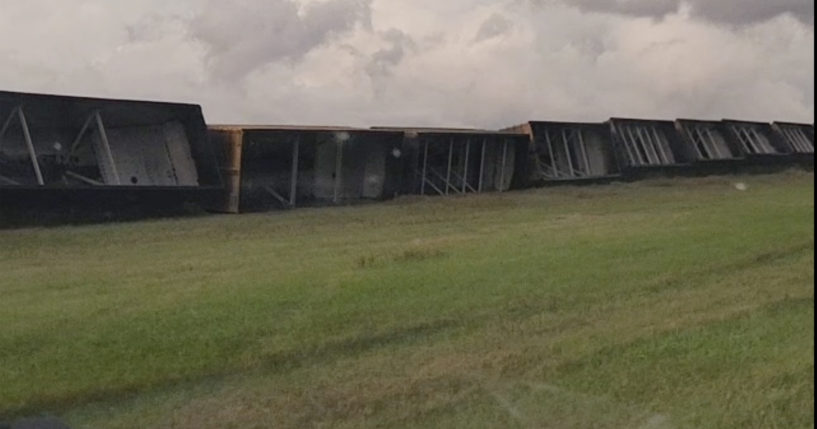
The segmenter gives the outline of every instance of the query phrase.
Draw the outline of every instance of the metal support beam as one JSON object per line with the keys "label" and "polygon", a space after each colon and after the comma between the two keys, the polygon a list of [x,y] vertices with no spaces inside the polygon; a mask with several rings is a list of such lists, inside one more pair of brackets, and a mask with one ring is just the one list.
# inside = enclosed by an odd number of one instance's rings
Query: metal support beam
{"label": "metal support beam", "polygon": [[104,186],[104,183],[92,179],[74,172],[70,171],[66,171],[64,176],[70,177],[93,186]]}
{"label": "metal support beam", "polygon": [[787,140],[793,148],[795,152],[804,152],[804,148],[803,143],[800,139],[798,135],[799,130],[795,130],[786,128],[781,128],[782,131]]}
{"label": "metal support beam", "polygon": [[299,170],[299,158],[300,136],[297,136],[293,144],[292,159],[291,178],[290,187],[289,204],[291,208],[295,208],[297,201],[297,185]]}
{"label": "metal support beam", "polygon": [[664,152],[662,142],[660,136],[658,136],[656,129],[652,126],[644,126],[643,131],[646,137],[646,141],[655,159],[659,165],[663,165],[669,163]]}
{"label": "metal support beam", "polygon": [[556,166],[556,162],[553,149],[552,142],[550,138],[550,134],[549,131],[545,130],[545,136],[548,147],[549,155],[550,157],[552,170],[555,177],[558,177],[558,171]]}
{"label": "metal support beam", "polygon": [[469,155],[470,157],[470,139],[466,139],[466,143],[464,163],[463,174],[462,182],[463,182],[461,193],[465,194],[469,186],[468,183]]}
{"label": "metal support beam", "polygon": [[793,129],[789,131],[794,135],[794,139],[798,144],[800,152],[809,152],[809,143],[807,138],[801,129]]}
{"label": "metal support beam", "polygon": [[631,148],[626,139],[621,128],[614,125],[613,127],[615,134],[619,135],[621,139],[624,143],[624,147],[631,165],[636,165],[636,160]]}
{"label": "metal support beam", "polygon": [[568,164],[570,174],[571,178],[576,176],[575,171],[573,164],[567,137],[566,129],[562,128],[562,137],[563,145],[565,150],[565,154]]}
{"label": "metal support beam", "polygon": [[787,140],[788,140],[795,151],[798,152],[802,151],[799,140],[795,137],[795,135],[793,131],[788,129],[783,129],[783,133]]}
{"label": "metal support beam", "polygon": [[662,161],[660,157],[657,152],[655,145],[651,140],[648,130],[644,126],[642,134],[642,126],[636,126],[636,132],[641,143],[649,160],[650,164],[662,164]]}
{"label": "metal support beam", "polygon": [[797,132],[801,138],[802,143],[804,146],[804,152],[809,152],[813,153],[814,151],[814,142],[808,138],[806,134],[803,130],[803,129],[798,127]]}
{"label": "metal support beam", "polygon": [[109,143],[108,137],[103,124],[100,113],[97,111],[94,115],[100,138],[107,161],[109,163],[111,171],[115,181],[115,185],[121,185],[121,181],[115,164],[111,149]]}
{"label": "metal support beam", "polygon": [[453,150],[453,146],[454,142],[452,137],[449,146],[449,152],[447,169],[446,180],[445,178],[446,183],[446,187],[445,194],[448,195],[449,191],[451,171],[452,170]]}
{"label": "metal support beam", "polygon": [[[641,165],[645,164],[644,158],[646,155],[646,153],[642,154],[642,152],[638,150],[636,138],[632,131],[631,127],[625,125],[624,128],[627,132],[630,138],[631,145],[634,153],[637,155],[638,161],[637,165]],[[627,142],[626,137],[625,139],[625,145]],[[642,148],[643,151],[643,145]]]}
{"label": "metal support beam", "polygon": [[79,147],[82,140],[92,122],[95,122],[99,136],[102,154],[97,154],[99,163],[100,170],[106,170],[110,175],[114,185],[121,185],[121,181],[114,160],[105,128],[99,111],[94,111],[87,117],[80,130],[70,147],[68,159],[71,159]]}
{"label": "metal support beam", "polygon": [[[658,132],[657,127],[653,126],[651,128],[653,135],[656,139],[655,144],[659,152],[664,164],[671,164],[675,163],[675,159],[671,149],[669,141],[666,136]],[[663,146],[666,140],[666,148]]]}
{"label": "metal support beam", "polygon": [[711,149],[707,144],[707,141],[702,132],[700,127],[693,126],[693,137],[694,147],[698,153],[700,159],[713,159],[714,155]]}
{"label": "metal support beam", "polygon": [[[658,160],[659,164],[670,164],[673,162],[664,149],[664,141],[661,134],[658,133],[657,127],[653,126],[645,126],[644,131],[655,155]],[[668,146],[666,150],[670,150]]]}
{"label": "metal support beam", "polygon": [[730,128],[731,130],[736,136],[744,151],[748,153],[754,153],[754,152],[745,141],[739,129],[735,126],[731,126]]}
{"label": "metal support beam", "polygon": [[2,147],[3,137],[4,139],[5,134],[9,127],[17,111],[17,110],[21,108],[19,106],[12,109],[0,130],[0,147]]}
{"label": "metal support beam", "polygon": [[502,160],[500,176],[500,180],[498,188],[498,191],[503,192],[505,176],[506,163],[507,159],[507,139],[503,139]]}
{"label": "metal support beam", "polygon": [[760,142],[755,140],[751,134],[750,134],[748,129],[742,129],[742,131],[747,141],[751,144],[754,149],[755,153],[756,153],[760,154],[765,153],[765,149],[760,144]]}
{"label": "metal support beam", "polygon": [[710,145],[713,151],[714,149],[714,154],[717,158],[721,159],[730,158],[729,154],[725,154],[722,150],[710,127],[706,127],[704,130],[709,139]]}
{"label": "metal support beam", "polygon": [[44,186],[44,181],[35,149],[25,115],[21,106],[13,108],[0,130],[0,146],[2,145],[2,141],[14,118],[16,116],[19,121],[27,151],[32,164],[36,179],[39,186]]}
{"label": "metal support beam", "polygon": [[288,207],[289,203],[287,199],[286,199],[276,191],[273,187],[268,185],[266,185],[262,186],[262,190],[263,189],[277,200],[280,202],[283,207]]}
{"label": "metal support beam", "polygon": [[21,107],[17,107],[17,113],[22,129],[25,141],[36,177],[38,185],[44,186],[44,182],[37,157],[36,151],[34,146],[24,113]]}
{"label": "metal support beam", "polygon": [[592,176],[593,172],[592,173],[592,168],[587,151],[586,145],[583,137],[581,129],[575,129],[574,131],[578,137],[580,147],[581,151],[585,164],[585,171],[587,176]]}
{"label": "metal support beam", "polygon": [[786,141],[791,145],[795,152],[799,152],[800,151],[799,142],[795,137],[794,139],[794,135],[791,130],[781,128],[781,132],[782,132],[784,136]]}
{"label": "metal support beam", "polygon": [[653,163],[652,158],[640,133],[640,128],[636,126],[629,128],[635,131],[631,131],[632,136],[633,134],[633,139],[636,145],[642,149],[639,154],[643,155],[642,159],[646,158],[645,164],[650,165]]}
{"label": "metal support beam", "polygon": [[431,186],[439,195],[443,196],[446,194],[436,186],[430,179],[426,178],[425,180],[424,178],[424,184],[427,182],[429,186]]}
{"label": "metal support beam", "polygon": [[0,175],[0,182],[3,182],[10,185],[17,186],[21,185],[20,183],[10,178]]}
{"label": "metal support beam", "polygon": [[485,160],[486,154],[487,138],[484,138],[482,144],[481,150],[480,167],[479,173],[478,192],[479,193],[483,192]]}
{"label": "metal support beam", "polygon": [[743,135],[740,128],[736,126],[731,126],[730,128],[737,137],[743,148],[747,153],[752,154],[756,153],[756,149],[746,141],[746,139]]}
{"label": "metal support beam", "polygon": [[335,176],[333,202],[338,204],[340,191],[342,184],[342,172],[343,150],[343,142],[338,141],[336,144],[336,153]]}
{"label": "metal support beam", "polygon": [[[471,185],[466,183],[465,186],[466,192],[469,190],[472,192],[476,193],[478,191],[471,186]],[[461,181],[465,179],[456,172],[453,172],[454,178],[455,179]],[[454,187],[452,183],[452,188]],[[466,193],[465,192],[461,192],[464,193]]]}
{"label": "metal support beam", "polygon": [[756,139],[757,143],[764,151],[764,153],[768,154],[776,152],[772,146],[756,131],[754,127],[749,127],[748,129]]}
{"label": "metal support beam", "polygon": [[94,118],[94,113],[91,113],[87,118],[76,137],[71,146],[69,152],[69,159],[75,152],[78,147],[81,140],[88,128],[91,122]]}
{"label": "metal support beam", "polygon": [[424,152],[422,172],[422,177],[420,193],[421,195],[425,195],[425,187],[427,179],[428,155],[429,145],[428,140],[424,139]]}
{"label": "metal support beam", "polygon": [[[429,171],[435,176],[444,182],[446,190],[442,195],[448,195],[447,192],[450,188],[457,190],[457,189],[448,179],[435,169],[429,166]],[[431,180],[428,180],[428,183],[434,187],[439,193],[439,188],[436,187]]]}
{"label": "metal support beam", "polygon": [[809,147],[808,141],[801,129],[794,129],[796,130],[792,130],[792,132],[795,136],[795,140],[799,141],[799,144],[802,152],[808,152],[808,145]]}
{"label": "metal support beam", "polygon": [[744,127],[736,127],[737,130],[743,141],[745,141],[744,145],[749,148],[750,153],[759,154],[765,154],[766,152],[765,147],[762,145],[760,140],[756,140],[756,137],[751,134],[750,131],[754,131],[750,128]]}
{"label": "metal support beam", "polygon": [[804,153],[814,153],[814,145],[812,141],[808,138],[804,131],[800,128],[781,128],[792,143],[792,145],[796,151]]}
{"label": "metal support beam", "polygon": [[685,130],[693,143],[693,147],[698,156],[699,159],[708,159],[708,155],[702,149],[703,145],[701,139],[699,128],[691,125]]}

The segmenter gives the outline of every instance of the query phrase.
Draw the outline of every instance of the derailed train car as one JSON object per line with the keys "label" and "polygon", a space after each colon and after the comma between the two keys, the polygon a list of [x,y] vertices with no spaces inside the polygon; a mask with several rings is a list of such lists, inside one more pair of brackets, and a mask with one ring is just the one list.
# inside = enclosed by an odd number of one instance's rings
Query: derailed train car
{"label": "derailed train car", "polygon": [[695,160],[694,170],[700,173],[728,173],[740,170],[751,171],[759,168],[772,171],[799,165],[805,167],[813,167],[813,127],[804,124],[784,123],[767,123],[732,120],[706,121],[685,119],[676,121],[677,128],[689,147],[693,149]]}
{"label": "derailed train car", "polygon": [[618,180],[633,181],[649,176],[701,175],[733,173],[739,171],[773,171],[793,166],[813,168],[813,125],[786,123],[769,124],[753,122],[720,120],[715,121],[680,119],[676,121],[614,118],[604,123],[590,123],[533,121],[505,129],[505,131],[525,133],[530,138],[528,176],[528,186],[547,186],[557,184],[581,184],[602,183]]}
{"label": "derailed train car", "polygon": [[249,126],[218,125],[210,127],[210,140],[214,146],[227,183],[226,194],[220,203],[211,207],[216,211],[234,213],[295,208],[301,206],[335,205],[387,199],[399,193],[403,174],[403,133],[394,131],[383,131],[345,127]]}
{"label": "derailed train car", "polygon": [[614,151],[622,173],[629,178],[637,178],[647,175],[671,175],[691,171],[695,158],[692,148],[685,144],[675,125],[674,121],[613,118],[608,122],[613,136]]}
{"label": "derailed train car", "polygon": [[186,104],[107,99],[8,92],[0,92],[0,210],[46,209],[50,214],[71,211],[100,212],[104,210],[159,208],[164,209],[187,203],[204,204],[219,196],[223,188],[215,159],[207,140],[205,123],[199,106]]}
{"label": "derailed train car", "polygon": [[525,187],[529,185],[526,174],[528,136],[522,133],[471,129],[376,127],[380,130],[395,130],[404,133],[404,169],[402,193],[412,195],[452,195],[489,192],[501,192]]}
{"label": "derailed train car", "polygon": [[731,172],[740,167],[748,164],[746,154],[738,142],[733,139],[726,125],[722,121],[679,119],[675,123],[682,140],[693,154],[694,164],[690,169],[699,173],[722,173]]}
{"label": "derailed train car", "polygon": [[770,123],[735,120],[722,120],[730,138],[740,148],[750,165],[788,165],[792,163],[794,150],[783,140],[782,136],[777,134]]}
{"label": "derailed train car", "polygon": [[522,132],[529,136],[530,141],[528,171],[530,185],[546,185],[562,183],[596,183],[610,181],[620,177],[620,168],[613,149],[612,136],[608,125],[603,123],[591,123],[532,121],[527,123],[508,128],[507,131]]}
{"label": "derailed train car", "polygon": [[511,190],[560,183],[596,183],[620,179],[636,180],[648,175],[692,175],[746,171],[759,166],[777,169],[799,165],[814,168],[814,126],[809,124],[687,120],[665,121],[614,118],[605,123],[531,122],[499,131],[472,129],[381,127],[214,126],[207,130],[199,105],[0,92],[0,217],[17,208],[36,215],[31,220],[77,212],[100,215],[134,208],[138,215],[171,212],[191,202],[218,212],[232,213],[385,200],[400,195],[449,195]]}
{"label": "derailed train car", "polygon": [[779,137],[791,150],[791,156],[795,162],[805,167],[813,168],[814,164],[814,126],[811,124],[806,124],[787,122],[774,122],[772,125],[773,130],[776,131]]}

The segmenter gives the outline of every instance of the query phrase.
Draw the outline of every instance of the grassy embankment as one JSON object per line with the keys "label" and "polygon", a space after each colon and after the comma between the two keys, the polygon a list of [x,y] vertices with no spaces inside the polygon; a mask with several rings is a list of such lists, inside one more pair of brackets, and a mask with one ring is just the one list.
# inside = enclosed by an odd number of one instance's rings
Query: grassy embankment
{"label": "grassy embankment", "polygon": [[[814,417],[814,191],[812,174],[790,173],[770,176],[665,180],[584,188],[562,188],[460,198],[412,198],[366,207],[311,209],[285,213],[169,220],[107,225],[0,231],[0,419],[48,413],[62,417],[77,428],[174,427],[645,427],[813,427]],[[747,183],[748,191],[735,190],[738,180]]]}

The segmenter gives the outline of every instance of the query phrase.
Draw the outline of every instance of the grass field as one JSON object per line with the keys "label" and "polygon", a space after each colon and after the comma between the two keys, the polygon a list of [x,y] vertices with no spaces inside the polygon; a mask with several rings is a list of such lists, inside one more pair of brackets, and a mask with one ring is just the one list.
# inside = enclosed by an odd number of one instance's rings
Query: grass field
{"label": "grass field", "polygon": [[[455,427],[654,428],[805,428],[814,426],[814,187],[812,174],[791,172],[776,175],[664,180],[583,188],[562,188],[456,198],[411,198],[370,206],[103,225],[0,231],[0,420],[43,414],[59,416],[75,428]],[[736,182],[744,182],[749,190],[737,191]]]}

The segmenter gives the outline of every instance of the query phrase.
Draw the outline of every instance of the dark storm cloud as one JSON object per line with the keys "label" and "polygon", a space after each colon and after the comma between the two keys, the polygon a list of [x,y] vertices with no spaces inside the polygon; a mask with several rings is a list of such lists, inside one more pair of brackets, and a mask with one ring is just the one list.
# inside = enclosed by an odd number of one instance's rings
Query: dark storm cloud
{"label": "dark storm cloud", "polygon": [[767,20],[783,14],[790,14],[805,23],[814,24],[814,0],[662,0],[567,0],[563,3],[588,11],[606,12],[632,16],[638,16],[661,17],[679,10],[683,4],[688,4],[691,8],[693,15],[710,21],[738,25],[750,24]]}
{"label": "dark storm cloud", "polygon": [[566,4],[575,6],[583,10],[592,11],[608,12],[634,16],[643,16],[660,17],[677,11],[679,6],[679,1],[675,0],[575,0],[571,1],[567,0]]}
{"label": "dark storm cloud", "polygon": [[694,14],[715,21],[737,24],[749,24],[766,20],[787,13],[792,15],[801,21],[813,25],[814,19],[814,0],[694,0],[692,4]]}

